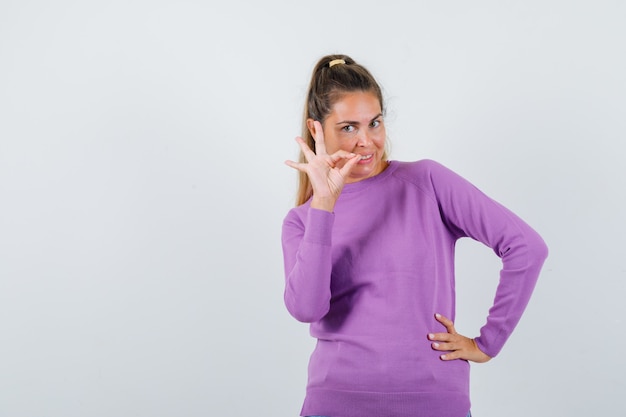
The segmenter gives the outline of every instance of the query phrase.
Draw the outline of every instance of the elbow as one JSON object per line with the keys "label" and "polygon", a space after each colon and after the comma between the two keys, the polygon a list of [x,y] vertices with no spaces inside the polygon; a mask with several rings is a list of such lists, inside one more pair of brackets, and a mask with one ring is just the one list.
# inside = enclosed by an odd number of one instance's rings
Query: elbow
{"label": "elbow", "polygon": [[538,235],[536,235],[530,250],[534,259],[538,262],[536,263],[543,264],[548,257],[549,251],[548,247],[544,240]]}
{"label": "elbow", "polygon": [[329,303],[325,303],[325,305],[309,305],[291,300],[285,295],[285,304],[289,313],[297,320],[304,323],[313,323],[322,319],[329,312]]}
{"label": "elbow", "polygon": [[313,312],[293,312],[291,313],[294,318],[300,322],[305,323],[313,323],[318,321],[322,319],[325,315],[326,314],[320,314]]}
{"label": "elbow", "polygon": [[547,245],[541,237],[536,233],[532,238],[527,240],[525,255],[525,267],[536,280],[539,276],[545,262],[548,256],[549,251]]}
{"label": "elbow", "polygon": [[508,269],[522,269],[533,270],[537,276],[548,256],[549,251],[547,245],[540,235],[531,230],[531,232],[527,233],[521,238],[505,248],[507,249],[499,253],[502,258],[508,265]]}

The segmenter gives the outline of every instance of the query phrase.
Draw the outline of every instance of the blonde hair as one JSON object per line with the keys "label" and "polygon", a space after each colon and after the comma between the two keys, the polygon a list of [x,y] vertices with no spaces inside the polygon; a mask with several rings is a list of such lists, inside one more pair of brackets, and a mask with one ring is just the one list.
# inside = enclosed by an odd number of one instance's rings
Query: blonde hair
{"label": "blonde hair", "polygon": [[[302,137],[310,148],[315,152],[315,141],[307,126],[307,120],[312,119],[323,123],[330,113],[334,104],[346,93],[360,91],[374,93],[379,100],[382,113],[384,114],[384,102],[381,88],[378,83],[367,69],[346,55],[328,55],[321,58],[314,68],[308,89],[304,110],[302,125]],[[311,183],[306,173],[298,171],[298,189],[296,199],[296,206],[304,204],[313,194]],[[300,151],[299,162],[306,162],[304,154]],[[385,153],[382,159],[387,159]]]}

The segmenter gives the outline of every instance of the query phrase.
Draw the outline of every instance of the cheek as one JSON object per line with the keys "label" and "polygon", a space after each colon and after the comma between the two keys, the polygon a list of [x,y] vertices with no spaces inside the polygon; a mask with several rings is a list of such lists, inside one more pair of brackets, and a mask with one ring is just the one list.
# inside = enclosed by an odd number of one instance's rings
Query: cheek
{"label": "cheek", "polygon": [[380,136],[382,137],[376,138],[373,141],[376,147],[380,149],[384,149],[386,143],[385,136]]}
{"label": "cheek", "polygon": [[326,145],[327,153],[331,154],[339,150],[348,151],[346,152],[351,152],[355,149],[357,141],[352,139],[345,138],[341,138],[340,140],[335,139],[325,140]]}
{"label": "cheek", "polygon": [[386,131],[383,126],[381,129],[376,131],[371,137],[373,144],[377,149],[381,149],[384,150],[386,143]]}
{"label": "cheek", "polygon": [[357,146],[357,141],[355,140],[347,140],[342,143],[340,148],[348,152],[353,152]]}

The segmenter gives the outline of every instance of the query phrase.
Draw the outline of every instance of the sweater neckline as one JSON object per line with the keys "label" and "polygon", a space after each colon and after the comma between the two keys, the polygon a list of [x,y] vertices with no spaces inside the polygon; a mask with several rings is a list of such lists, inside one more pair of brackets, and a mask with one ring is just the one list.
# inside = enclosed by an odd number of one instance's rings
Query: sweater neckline
{"label": "sweater neckline", "polygon": [[393,160],[389,160],[387,168],[383,171],[375,176],[371,177],[352,183],[345,184],[342,193],[351,193],[360,191],[365,189],[383,180],[388,177],[396,170],[398,166],[397,161]]}

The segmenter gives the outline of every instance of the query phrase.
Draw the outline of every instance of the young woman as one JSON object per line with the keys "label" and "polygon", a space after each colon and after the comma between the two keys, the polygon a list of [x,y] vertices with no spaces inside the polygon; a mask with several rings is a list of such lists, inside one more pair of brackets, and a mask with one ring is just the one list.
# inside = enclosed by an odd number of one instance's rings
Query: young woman
{"label": "young woman", "polygon": [[[300,162],[286,161],[301,174],[297,205],[284,219],[282,237],[286,278],[285,303],[290,313],[299,321],[311,323],[310,332],[318,340],[309,364],[309,378],[301,416],[354,417],[464,417],[469,415],[469,361],[485,362],[497,355],[518,322],[528,302],[548,251],[541,237],[522,220],[450,170],[433,161],[401,162],[388,160],[385,149],[384,104],[380,86],[366,69],[344,54],[323,57],[315,67],[306,100],[303,136],[296,139],[301,149]],[[478,337],[470,338],[455,332],[455,301],[454,250],[457,239],[468,236],[491,247],[503,263],[494,303]]]}

